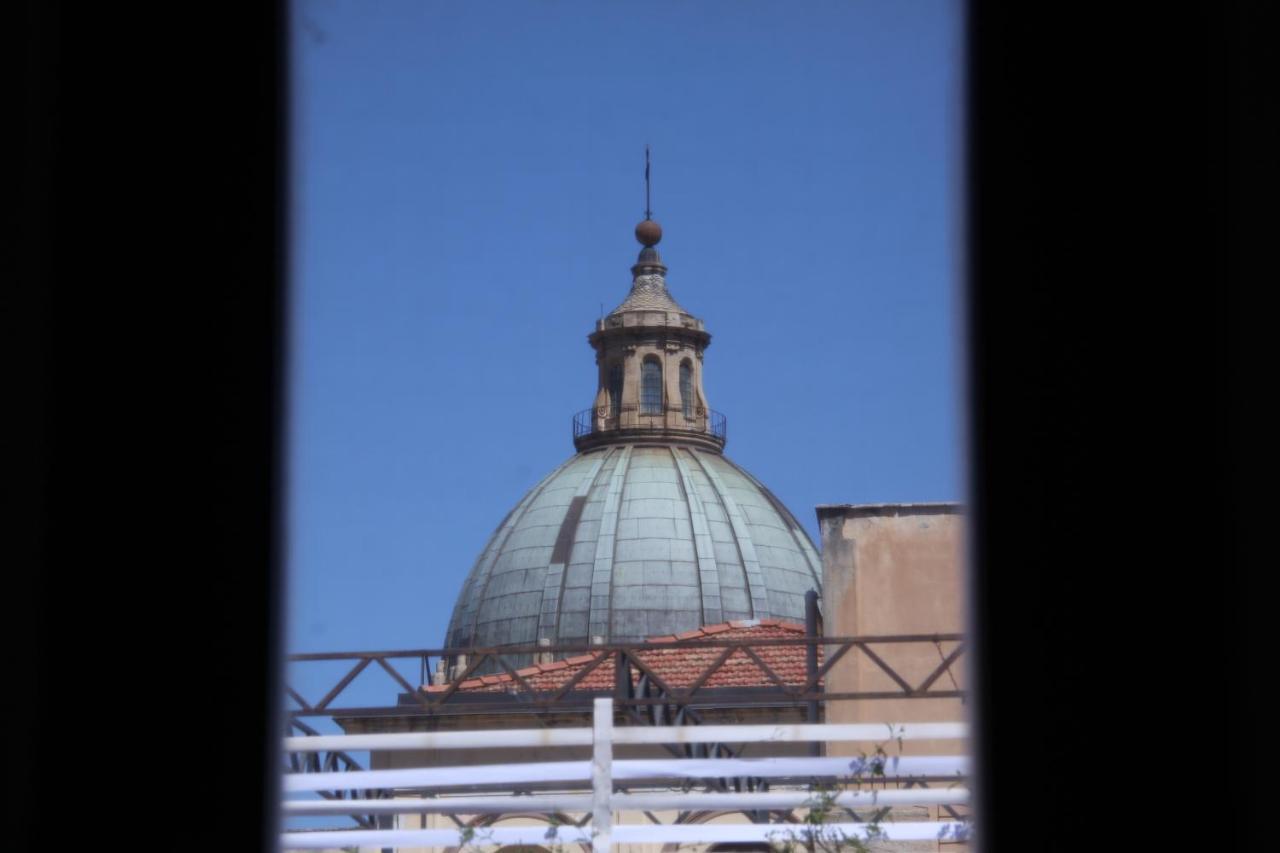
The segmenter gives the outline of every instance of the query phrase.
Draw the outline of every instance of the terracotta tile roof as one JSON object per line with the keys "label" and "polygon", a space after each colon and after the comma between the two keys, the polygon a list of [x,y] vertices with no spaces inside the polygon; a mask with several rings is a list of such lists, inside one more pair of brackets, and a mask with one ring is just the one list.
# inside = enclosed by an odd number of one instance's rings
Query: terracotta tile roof
{"label": "terracotta tile roof", "polygon": [[[773,619],[734,621],[712,625],[680,634],[649,637],[647,643],[682,643],[667,649],[654,649],[636,653],[636,657],[670,687],[691,687],[698,678],[724,651],[724,646],[703,646],[689,641],[704,638],[719,640],[791,638],[804,635],[803,624]],[[733,652],[704,684],[706,688],[729,687],[763,687],[776,686],[773,680],[745,651],[738,649]],[[609,654],[602,651],[522,668],[516,671],[536,690],[553,690],[562,686],[600,656]],[[799,686],[805,683],[805,645],[758,646],[752,650],[788,686]],[[522,689],[512,676],[505,674],[467,679],[459,685],[458,692],[506,692]],[[609,657],[575,685],[574,690],[607,691],[614,687],[614,663]],[[450,685],[442,684],[422,687],[426,692],[444,692]]]}

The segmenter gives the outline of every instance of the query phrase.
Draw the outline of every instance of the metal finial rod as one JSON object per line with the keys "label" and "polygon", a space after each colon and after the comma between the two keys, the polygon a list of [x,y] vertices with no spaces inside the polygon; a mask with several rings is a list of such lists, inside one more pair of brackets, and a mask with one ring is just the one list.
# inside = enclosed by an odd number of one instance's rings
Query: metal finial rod
{"label": "metal finial rod", "polygon": [[650,192],[650,147],[646,143],[645,150],[645,156],[646,160],[645,171],[646,195],[646,201],[645,220],[651,219]]}

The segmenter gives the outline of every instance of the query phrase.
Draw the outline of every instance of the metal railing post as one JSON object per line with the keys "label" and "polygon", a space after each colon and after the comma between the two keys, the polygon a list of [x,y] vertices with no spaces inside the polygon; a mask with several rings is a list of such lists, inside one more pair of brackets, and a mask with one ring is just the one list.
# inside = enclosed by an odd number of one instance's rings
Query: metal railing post
{"label": "metal railing post", "polygon": [[[816,591],[811,589],[805,593],[805,631],[808,642],[805,647],[806,677],[807,681],[815,681],[818,671],[818,651],[817,644],[819,615]],[[806,722],[812,724],[819,723],[819,703],[815,700],[809,700],[806,709]],[[823,750],[820,742],[814,741],[809,744],[809,756],[820,756]],[[816,683],[812,689],[814,693],[820,692]]]}
{"label": "metal railing post", "polygon": [[612,763],[613,707],[612,698],[595,698],[593,716],[592,807],[592,853],[609,853],[612,833]]}

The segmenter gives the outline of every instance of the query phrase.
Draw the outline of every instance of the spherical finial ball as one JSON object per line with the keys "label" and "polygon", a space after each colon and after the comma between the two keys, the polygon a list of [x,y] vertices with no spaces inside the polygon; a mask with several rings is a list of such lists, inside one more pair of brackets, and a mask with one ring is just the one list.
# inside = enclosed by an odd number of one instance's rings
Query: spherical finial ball
{"label": "spherical finial ball", "polygon": [[635,229],[635,235],[637,239],[642,245],[650,247],[654,246],[659,243],[662,237],[662,231],[661,227],[657,222],[650,219],[646,219],[637,225]]}

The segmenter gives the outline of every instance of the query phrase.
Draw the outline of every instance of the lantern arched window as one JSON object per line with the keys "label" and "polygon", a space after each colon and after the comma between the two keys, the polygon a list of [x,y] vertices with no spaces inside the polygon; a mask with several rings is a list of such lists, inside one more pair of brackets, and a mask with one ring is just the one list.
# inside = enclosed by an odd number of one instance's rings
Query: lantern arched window
{"label": "lantern arched window", "polygon": [[693,417],[693,395],[692,366],[690,360],[686,359],[680,363],[679,386],[683,416],[687,419]]}
{"label": "lantern arched window", "polygon": [[642,362],[641,369],[640,409],[641,414],[648,415],[661,414],[663,404],[662,381],[662,370],[660,362],[654,357],[649,357]]}

